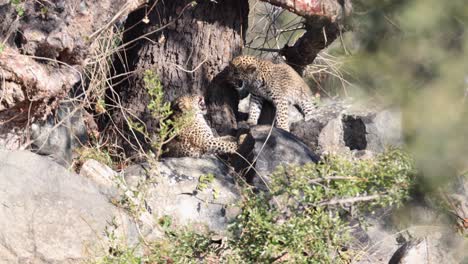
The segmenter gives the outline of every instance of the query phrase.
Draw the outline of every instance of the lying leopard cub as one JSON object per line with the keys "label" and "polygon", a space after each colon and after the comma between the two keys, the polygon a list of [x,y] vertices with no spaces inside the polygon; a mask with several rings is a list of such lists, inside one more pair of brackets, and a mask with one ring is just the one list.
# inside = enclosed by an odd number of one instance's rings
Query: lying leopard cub
{"label": "lying leopard cub", "polygon": [[216,154],[235,153],[238,148],[238,144],[234,137],[229,136],[223,137],[215,137],[213,134],[204,117],[206,113],[206,105],[203,97],[199,96],[183,96],[175,101],[176,109],[175,118],[179,118],[188,113],[191,115],[186,124],[180,130],[177,137],[168,144],[169,148],[168,156],[177,157],[199,157],[205,154]]}
{"label": "lying leopard cub", "polygon": [[312,92],[300,75],[291,67],[285,63],[276,64],[270,61],[250,56],[245,55],[234,58],[230,64],[229,69],[228,80],[237,86],[237,90],[241,93],[247,90],[251,94],[249,110],[249,116],[247,122],[250,125],[256,125],[258,121],[261,111],[264,99],[272,102],[276,109],[276,126],[289,132],[288,106],[292,104],[300,108],[305,116],[306,121],[311,119],[315,108]]}

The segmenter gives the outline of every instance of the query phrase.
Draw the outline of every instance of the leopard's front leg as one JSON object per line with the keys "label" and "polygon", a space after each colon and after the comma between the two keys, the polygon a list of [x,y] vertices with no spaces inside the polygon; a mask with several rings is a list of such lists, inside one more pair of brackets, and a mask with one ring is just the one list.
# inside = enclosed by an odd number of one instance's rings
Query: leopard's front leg
{"label": "leopard's front leg", "polygon": [[276,125],[277,127],[289,132],[289,119],[288,110],[289,102],[286,100],[282,100],[274,102],[276,109]]}
{"label": "leopard's front leg", "polygon": [[260,97],[253,94],[251,94],[250,101],[249,110],[249,114],[247,122],[249,125],[253,126],[258,124],[258,120],[260,116],[262,108],[263,100],[264,99]]}

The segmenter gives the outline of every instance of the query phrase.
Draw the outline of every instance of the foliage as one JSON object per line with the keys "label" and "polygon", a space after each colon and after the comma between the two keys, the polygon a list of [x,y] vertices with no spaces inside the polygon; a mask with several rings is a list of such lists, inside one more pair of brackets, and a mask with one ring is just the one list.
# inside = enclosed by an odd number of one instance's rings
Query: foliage
{"label": "foliage", "polygon": [[13,5],[18,16],[20,17],[24,16],[25,11],[22,3],[22,0],[11,0],[11,4]]}
{"label": "foliage", "polygon": [[147,70],[144,74],[144,84],[150,98],[150,101],[148,105],[148,109],[155,120],[158,120],[159,126],[156,132],[150,135],[145,126],[141,122],[129,121],[131,129],[136,130],[150,140],[152,149],[151,156],[157,159],[162,155],[163,149],[163,145],[167,143],[175,137],[181,129],[189,123],[192,117],[192,113],[185,113],[176,119],[173,119],[173,113],[170,103],[165,101],[163,87],[159,79],[154,72]]}
{"label": "foliage", "polygon": [[110,154],[108,150],[107,149],[100,146],[84,146],[75,150],[77,158],[74,160],[75,164],[75,168],[77,168],[77,169],[83,165],[87,160],[93,159],[99,162],[112,168],[114,164],[114,163]]}
{"label": "foliage", "polygon": [[[409,195],[408,191],[411,183],[409,176],[415,175],[414,166],[409,155],[398,149],[389,149],[385,154],[381,154],[374,159],[358,160],[359,161],[346,159],[336,156],[330,156],[326,157],[326,161],[318,164],[309,164],[302,167],[297,167],[291,166],[281,169],[274,174],[274,181],[272,187],[272,192],[279,196],[285,194],[297,201],[301,200],[302,206],[312,207],[334,201],[356,197],[356,199],[366,197],[377,197],[364,204],[365,209],[370,209],[374,206],[391,206],[404,200]],[[299,194],[293,190],[302,190]]]}
{"label": "foliage", "polygon": [[[281,168],[272,175],[271,189],[270,193],[256,192],[246,186],[240,206],[243,211],[230,226],[231,235],[220,242],[213,238],[213,233],[196,231],[189,228],[175,229],[171,227],[172,222],[170,218],[162,218],[159,222],[165,231],[167,237],[149,246],[147,254],[139,260],[143,263],[270,263],[274,261],[288,263],[345,263],[350,253],[341,251],[350,238],[347,232],[346,213],[343,209],[346,205],[365,211],[388,205],[398,206],[407,198],[413,183],[414,167],[412,159],[401,150],[392,149],[372,160],[348,160],[334,156],[329,156],[321,163]],[[377,196],[371,200],[358,200],[372,195]],[[103,263],[121,263],[119,257],[112,262]],[[338,208],[339,201],[348,201]],[[128,249],[122,257],[127,257],[127,253],[132,251]]]}
{"label": "foliage", "polygon": [[[336,263],[340,261],[341,254],[337,254],[346,241],[346,228],[340,213],[334,205],[340,201],[348,201],[342,205],[352,204],[357,208],[368,210],[379,206],[400,205],[402,201],[408,197],[414,173],[412,161],[408,155],[399,150],[391,150],[373,160],[360,160],[352,161],[334,156],[328,157],[325,162],[318,164],[309,164],[302,167],[292,166],[281,168],[272,175],[271,193],[256,195],[247,200],[243,206],[243,211],[237,222],[233,225],[235,233],[240,234],[236,243],[242,250],[243,258],[258,262],[270,262],[287,253],[289,261],[298,263],[311,262]],[[376,199],[360,201],[360,198],[378,195]]]}
{"label": "foliage", "polygon": [[348,44],[353,53],[345,67],[349,74],[347,78],[357,87],[367,90],[370,95],[375,96],[402,109],[405,134],[409,149],[415,158],[422,175],[429,183],[427,187],[438,187],[457,176],[457,171],[466,167],[466,158],[468,154],[465,137],[468,132],[467,116],[468,112],[468,61],[466,56],[468,49],[468,6],[465,1],[459,0],[448,1],[426,0],[390,1],[359,0],[353,2],[356,15],[354,21],[355,30]]}
{"label": "foliage", "polygon": [[169,229],[166,230],[166,239],[155,242],[152,246],[152,253],[148,257],[149,260],[156,263],[165,263],[169,262],[176,263],[197,263],[196,259],[200,260],[204,258],[210,251],[211,240],[208,234],[205,234],[184,228],[183,230],[176,231]]}
{"label": "foliage", "polygon": [[[115,52],[118,48],[122,41],[123,35],[123,31],[116,27],[110,27],[107,29],[103,30],[101,34],[91,40],[86,35],[85,39],[89,42],[90,50],[90,60],[86,63],[86,67],[84,69],[84,74],[87,80],[87,84],[84,88],[86,89],[85,105],[90,108],[98,114],[102,114],[106,113],[109,107],[121,106],[118,101],[111,101],[108,106],[105,99],[106,91],[111,91],[115,92],[112,80],[108,77],[113,74],[114,66],[113,64],[118,57]],[[41,7],[41,15],[46,18],[49,12],[46,6]]]}
{"label": "foliage", "polygon": [[199,177],[199,181],[196,189],[201,191],[205,189],[214,181],[215,177],[212,173],[207,173],[209,174],[202,175]]}

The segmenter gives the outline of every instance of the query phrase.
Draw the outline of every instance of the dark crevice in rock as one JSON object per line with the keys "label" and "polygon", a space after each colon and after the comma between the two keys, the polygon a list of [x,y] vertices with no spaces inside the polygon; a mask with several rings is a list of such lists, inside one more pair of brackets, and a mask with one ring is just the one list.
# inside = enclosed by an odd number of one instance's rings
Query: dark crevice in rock
{"label": "dark crevice in rock", "polygon": [[353,150],[364,150],[367,148],[366,131],[366,127],[364,123],[361,118],[346,115],[342,117],[343,129],[343,138],[346,146]]}
{"label": "dark crevice in rock", "polygon": [[24,41],[25,41],[23,37],[21,32],[16,32],[15,36],[14,37],[14,42],[17,48],[21,48]]}

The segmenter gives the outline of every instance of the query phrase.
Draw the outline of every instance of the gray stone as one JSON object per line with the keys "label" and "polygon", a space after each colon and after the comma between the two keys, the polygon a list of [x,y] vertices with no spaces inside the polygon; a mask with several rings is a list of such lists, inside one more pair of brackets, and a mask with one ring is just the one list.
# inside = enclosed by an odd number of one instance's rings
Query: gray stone
{"label": "gray stone", "polygon": [[375,114],[372,119],[365,123],[366,129],[366,133],[367,149],[376,152],[380,152],[384,151],[386,147],[391,146],[400,146],[403,144],[402,133],[402,114],[400,110],[396,109],[385,109],[380,111]]}
{"label": "gray stone", "polygon": [[86,121],[87,112],[82,109],[77,109],[71,104],[62,104],[57,111],[56,116],[51,116],[44,122],[32,123],[31,130],[32,150],[36,153],[43,155],[49,156],[55,160],[58,163],[66,167],[70,166],[73,156],[73,151],[74,149],[83,145],[88,141],[88,134]]}
{"label": "gray stone", "polygon": [[269,126],[255,126],[250,129],[250,133],[241,146],[239,151],[243,158],[239,157],[234,158],[233,163],[236,169],[244,175],[256,186],[260,188],[265,188],[264,181],[269,182],[268,176],[277,169],[278,166],[292,164],[303,165],[312,162],[318,162],[319,157],[314,153],[300,140],[292,134],[281,129]]}
{"label": "gray stone", "polygon": [[[275,117],[275,109],[272,103],[265,101],[262,107],[262,111],[258,121],[258,125],[271,125]],[[290,104],[288,113],[289,121],[291,123],[298,122],[305,119],[303,115],[295,106],[291,105]],[[249,112],[250,94],[243,99],[239,101],[238,110],[240,113],[244,113],[247,117]]]}
{"label": "gray stone", "polygon": [[[225,212],[232,212],[240,196],[237,188],[227,166],[219,160],[211,156],[207,156],[202,158],[167,158],[162,160],[156,165],[157,169],[153,171],[147,164],[131,166],[125,172],[125,181],[130,189],[136,190],[139,184],[149,177],[153,183],[148,189],[147,193],[146,202],[147,208],[153,215],[156,220],[166,215],[171,217],[175,225],[201,225],[218,232],[222,232],[226,231],[227,225],[237,214],[228,214]],[[200,176],[210,174],[215,176],[214,180],[207,184],[206,188],[201,189],[197,187],[200,181]]]}
{"label": "gray stone", "polygon": [[339,154],[359,157],[368,156],[361,153],[380,153],[390,146],[401,146],[403,143],[402,136],[401,113],[398,109],[382,109],[374,107],[369,107],[364,105],[360,106],[355,102],[339,101],[330,101],[323,102],[317,110],[313,119],[306,121],[302,120],[291,124],[291,132],[298,137],[304,142],[314,151],[321,154]]}
{"label": "gray stone", "polygon": [[110,242],[104,234],[105,228],[113,228],[110,224],[114,220],[117,224],[118,228],[114,230],[117,237],[121,238],[123,243],[136,244],[138,236],[135,225],[125,213],[110,203],[106,197],[97,188],[92,181],[68,171],[64,168],[46,158],[27,151],[0,151],[0,222],[0,263],[79,263],[107,253]]}
{"label": "gray stone", "polygon": [[404,232],[392,231],[382,225],[370,227],[368,230],[369,238],[368,242],[360,245],[361,254],[357,254],[351,263],[368,264],[401,264],[424,263],[459,263],[463,258],[464,249],[468,244],[462,237],[456,234],[446,226],[411,226],[405,229]]}
{"label": "gray stone", "polygon": [[[402,208],[395,210],[392,208],[387,208],[379,209],[374,212],[362,215],[359,221],[351,221],[352,235],[355,239],[350,246],[352,251],[361,252],[353,257],[352,263],[368,264],[423,263],[459,263],[466,255],[465,250],[468,245],[468,241],[462,235],[457,233],[444,214],[441,214],[439,209],[435,209],[430,207],[426,204],[419,201],[411,201]],[[364,227],[358,223],[365,223]]]}
{"label": "gray stone", "polygon": [[116,183],[116,179],[119,177],[118,173],[114,171],[106,165],[102,164],[95,160],[91,159],[85,161],[80,170],[79,175],[86,178],[90,179],[94,184],[98,188],[102,194],[106,195],[110,199],[118,199],[122,194],[122,190],[120,190]]}

